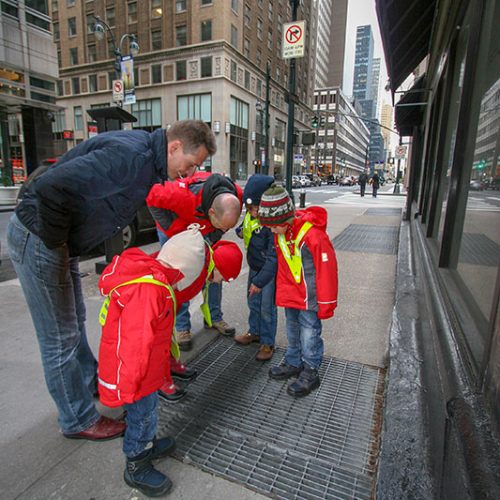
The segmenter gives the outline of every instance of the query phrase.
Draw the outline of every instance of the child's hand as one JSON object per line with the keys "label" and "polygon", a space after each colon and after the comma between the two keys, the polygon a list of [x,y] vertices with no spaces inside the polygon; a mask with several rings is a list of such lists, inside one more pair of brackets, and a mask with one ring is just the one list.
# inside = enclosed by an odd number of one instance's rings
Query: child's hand
{"label": "child's hand", "polygon": [[261,292],[261,288],[259,288],[253,284],[251,284],[249,288],[248,294],[250,297],[255,294],[257,294]]}

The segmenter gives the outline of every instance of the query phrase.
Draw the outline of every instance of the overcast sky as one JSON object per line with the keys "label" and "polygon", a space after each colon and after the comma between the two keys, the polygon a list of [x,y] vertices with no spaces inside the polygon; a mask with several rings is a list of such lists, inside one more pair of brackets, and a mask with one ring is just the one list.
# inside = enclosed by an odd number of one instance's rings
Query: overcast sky
{"label": "overcast sky", "polygon": [[390,103],[390,95],[383,90],[387,77],[386,66],[375,7],[375,0],[348,0],[348,14],[347,19],[346,42],[344,88],[344,92],[348,95],[352,95],[352,91],[355,51],[356,31],[357,26],[364,25],[371,25],[374,39],[374,58],[381,58],[381,84],[382,88],[380,96],[382,102],[386,102]]}

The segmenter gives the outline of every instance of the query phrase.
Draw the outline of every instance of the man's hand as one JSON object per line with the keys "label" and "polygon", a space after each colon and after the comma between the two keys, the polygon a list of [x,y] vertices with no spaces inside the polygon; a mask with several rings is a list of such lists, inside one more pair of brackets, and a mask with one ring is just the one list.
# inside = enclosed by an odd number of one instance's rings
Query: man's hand
{"label": "man's hand", "polygon": [[255,294],[257,294],[261,292],[261,288],[259,288],[253,284],[251,284],[249,288],[248,294],[250,297]]}

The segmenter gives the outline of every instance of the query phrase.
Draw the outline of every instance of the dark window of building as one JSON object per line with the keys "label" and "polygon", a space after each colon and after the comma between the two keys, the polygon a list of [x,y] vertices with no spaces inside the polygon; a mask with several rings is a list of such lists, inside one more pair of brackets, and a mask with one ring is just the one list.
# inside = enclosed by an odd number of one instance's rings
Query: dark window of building
{"label": "dark window of building", "polygon": [[155,19],[157,18],[161,18],[163,13],[162,0],[151,0],[151,18]]}
{"label": "dark window of building", "polygon": [[68,35],[69,37],[76,36],[77,32],[76,23],[76,17],[70,17],[72,18],[68,18]]}
{"label": "dark window of building", "polygon": [[247,4],[245,4],[244,9],[244,23],[246,27],[250,26],[251,20],[251,7]]}
{"label": "dark window of building", "polygon": [[134,79],[134,84],[135,86],[139,86],[140,85],[139,72],[139,68],[136,66],[135,65],[133,69]]}
{"label": "dark window of building", "polygon": [[51,81],[44,80],[36,77],[30,76],[30,84],[31,86],[50,91],[55,91],[55,83]]}
{"label": "dark window of building", "polygon": [[201,0],[201,4],[202,6],[205,5],[211,5],[213,0]]}
{"label": "dark window of building", "polygon": [[96,74],[92,74],[88,76],[89,82],[89,92],[97,92],[97,76]]}
{"label": "dark window of building", "polygon": [[90,34],[94,33],[95,21],[94,15],[92,14],[87,14],[86,18],[87,30],[87,34]]}
{"label": "dark window of building", "polygon": [[186,80],[187,76],[187,64],[185,60],[181,60],[183,61],[176,61],[176,79],[177,81],[182,80]]}
{"label": "dark window of building", "polygon": [[43,14],[48,15],[48,5],[46,0],[25,0],[25,3],[26,7],[30,8],[39,12]]}
{"label": "dark window of building", "polygon": [[239,4],[239,0],[231,0],[231,7],[233,11],[237,13],[238,12]]}
{"label": "dark window of building", "polygon": [[247,170],[248,156],[248,136],[249,118],[248,120],[249,105],[240,100],[231,96],[230,111],[230,133],[230,176],[234,179],[246,179],[248,174]]}
{"label": "dark window of building", "polygon": [[201,22],[201,41],[208,41],[212,40],[212,20],[205,20]]}
{"label": "dark window of building", "polygon": [[238,48],[238,32],[237,28],[233,25],[231,25],[231,45],[232,45],[236,48]]}
{"label": "dark window of building", "polygon": [[176,0],[176,13],[182,12],[186,10],[186,0]]}
{"label": "dark window of building", "polygon": [[244,41],[244,53],[245,57],[249,59],[250,57],[250,40],[247,38],[245,38]]}
{"label": "dark window of building", "polygon": [[161,101],[160,97],[155,99],[150,99],[140,100],[133,104],[132,103],[131,113],[137,118],[137,122],[133,122],[133,128],[138,129],[146,130],[150,132],[161,127]]}
{"label": "dark window of building", "polygon": [[260,49],[257,49],[256,54],[256,62],[257,66],[260,66],[262,62],[262,54]]}
{"label": "dark window of building", "polygon": [[64,94],[64,88],[62,80],[57,80],[57,95],[59,96],[63,96]]}
{"label": "dark window of building", "polygon": [[132,24],[137,22],[137,2],[133,1],[135,2],[130,2],[127,4],[128,20],[128,24]]}
{"label": "dark window of building", "polygon": [[260,40],[262,40],[263,34],[263,23],[261,19],[257,19],[257,38]]}
{"label": "dark window of building", "polygon": [[70,48],[70,65],[78,65],[78,49],[76,48]]}
{"label": "dark window of building", "polygon": [[151,48],[153,51],[162,49],[162,31],[160,30],[153,30],[151,33]]}
{"label": "dark window of building", "polygon": [[108,88],[111,89],[113,88],[113,82],[116,78],[117,79],[116,73],[113,71],[109,72],[108,73]]}
{"label": "dark window of building", "polygon": [[76,0],[66,0],[66,3],[67,7],[71,7],[75,6]]}
{"label": "dark window of building", "polygon": [[212,58],[211,56],[209,57],[202,57],[201,60],[201,76],[202,78],[207,77],[211,77],[212,75]]}
{"label": "dark window of building", "polygon": [[48,103],[52,103],[55,104],[56,100],[57,99],[53,96],[44,94],[37,92],[31,91],[30,94],[32,99]]}
{"label": "dark window of building", "polygon": [[232,81],[236,82],[237,78],[237,65],[235,61],[231,61],[230,70],[230,77]]}
{"label": "dark window of building", "polygon": [[269,49],[272,49],[273,45],[273,34],[271,29],[269,29],[268,34],[268,41],[267,45]]}
{"label": "dark window of building", "polygon": [[176,46],[183,46],[187,45],[187,29],[186,25],[182,25],[180,26],[176,26]]}
{"label": "dark window of building", "polygon": [[75,106],[74,109],[74,130],[76,131],[83,130],[83,114],[82,107],[80,106]]}
{"label": "dark window of building", "polygon": [[26,12],[26,22],[32,25],[42,29],[46,31],[50,31],[50,21],[48,17],[40,17],[36,15]]}
{"label": "dark window of building", "polygon": [[112,8],[106,8],[106,21],[110,27],[114,27],[115,25],[115,11],[114,7],[110,7]]}
{"label": "dark window of building", "polygon": [[58,41],[60,38],[60,36],[59,23],[53,23],[53,33],[54,41]]}
{"label": "dark window of building", "polygon": [[250,72],[246,70],[245,69],[244,76],[244,85],[247,90],[250,89]]}
{"label": "dark window of building", "polygon": [[79,77],[75,77],[71,79],[72,83],[72,94],[75,95],[76,95],[80,93],[80,81]]}
{"label": "dark window of building", "polygon": [[2,1],[0,5],[1,5],[1,10],[2,14],[6,14],[13,17],[18,18],[18,10],[16,5],[11,4],[6,2],[7,1]]}
{"label": "dark window of building", "polygon": [[161,83],[162,81],[162,68],[161,64],[155,64],[157,65],[152,65],[151,72],[152,70],[152,83],[154,84]]}
{"label": "dark window of building", "polygon": [[96,45],[94,44],[92,44],[88,46],[88,62],[94,62],[97,60]]}

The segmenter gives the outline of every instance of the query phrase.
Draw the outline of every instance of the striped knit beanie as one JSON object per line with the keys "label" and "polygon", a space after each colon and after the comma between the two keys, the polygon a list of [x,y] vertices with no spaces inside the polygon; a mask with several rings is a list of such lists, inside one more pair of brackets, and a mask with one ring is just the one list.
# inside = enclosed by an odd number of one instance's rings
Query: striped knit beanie
{"label": "striped knit beanie", "polygon": [[263,193],[260,203],[258,215],[260,223],[264,226],[272,226],[285,224],[288,221],[294,217],[295,211],[294,205],[287,192],[283,187],[274,184]]}

